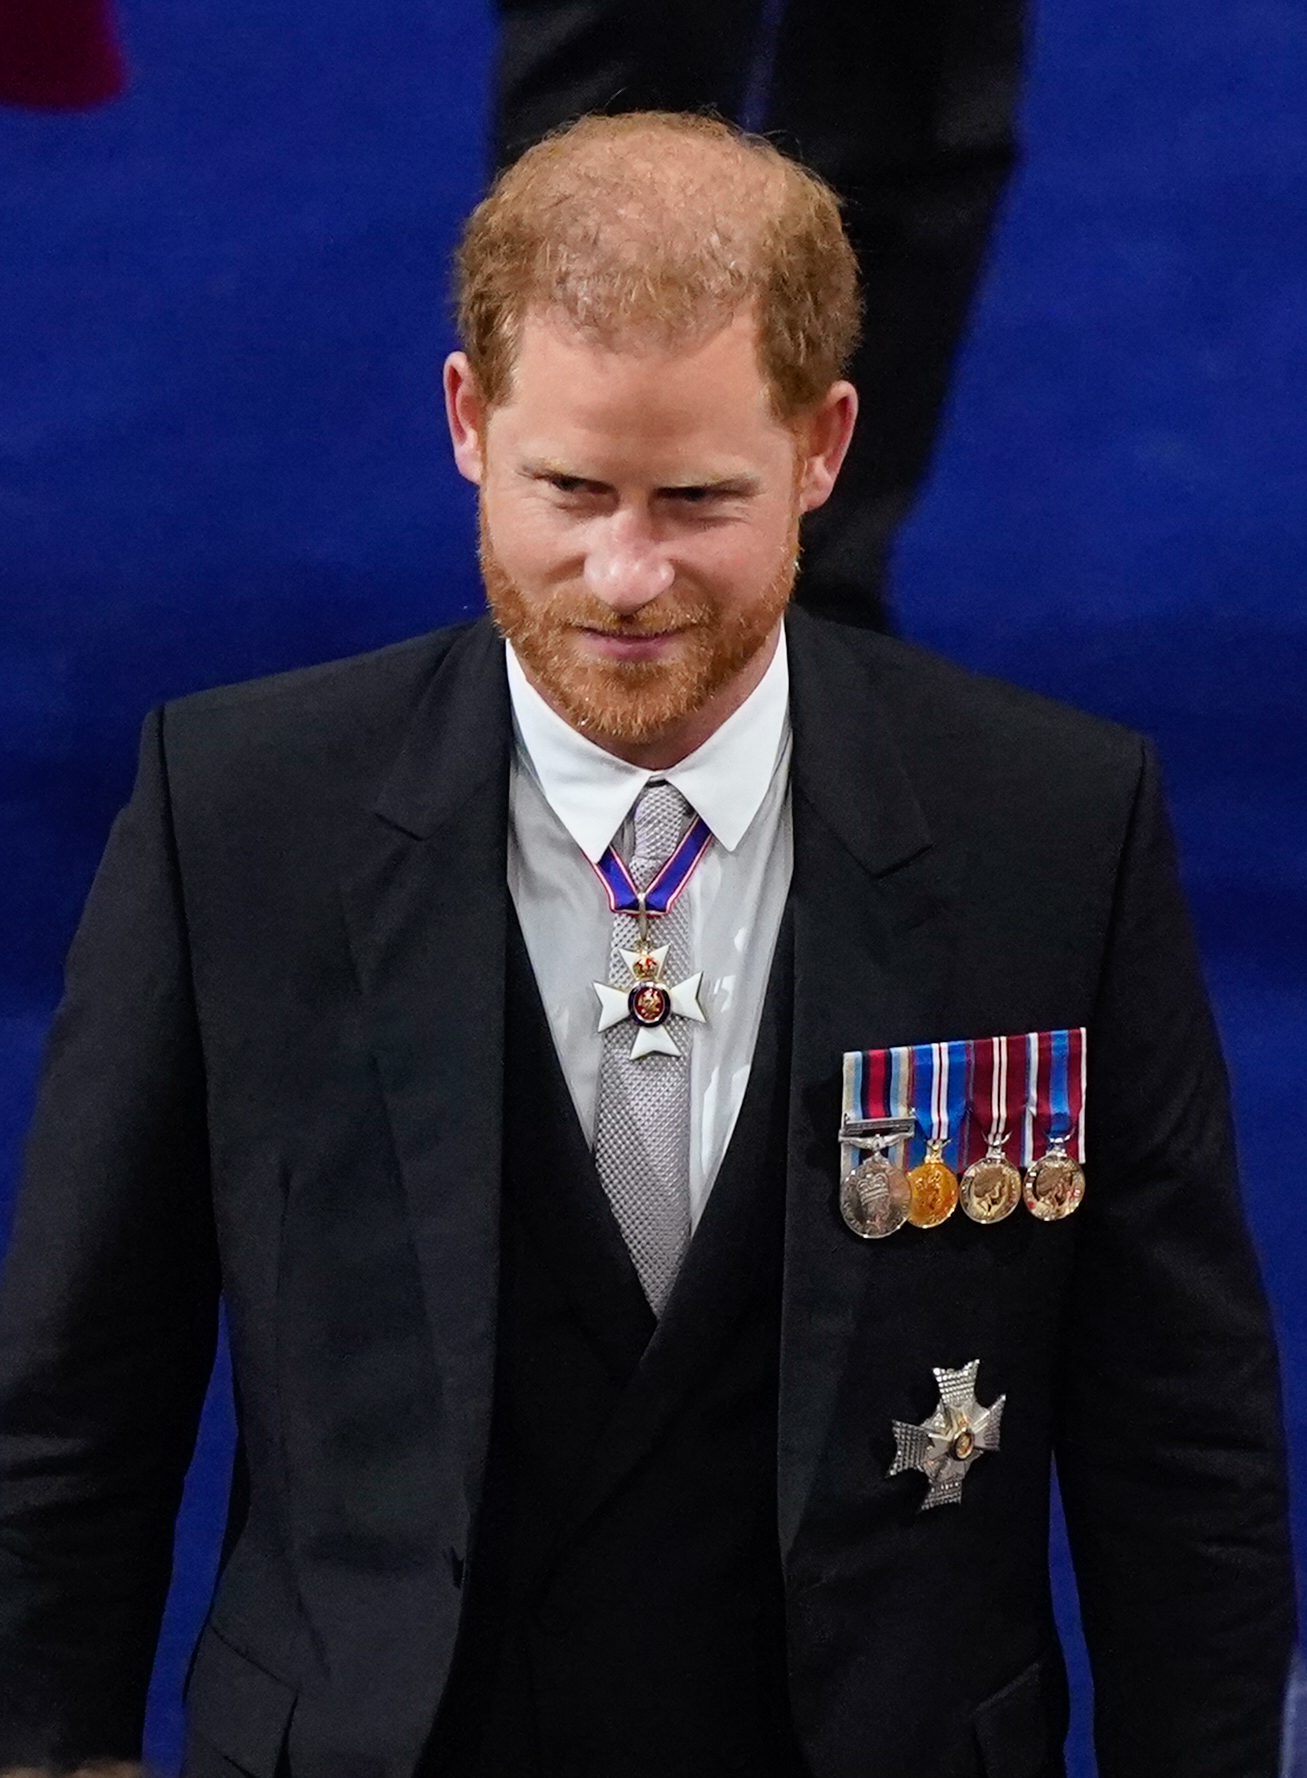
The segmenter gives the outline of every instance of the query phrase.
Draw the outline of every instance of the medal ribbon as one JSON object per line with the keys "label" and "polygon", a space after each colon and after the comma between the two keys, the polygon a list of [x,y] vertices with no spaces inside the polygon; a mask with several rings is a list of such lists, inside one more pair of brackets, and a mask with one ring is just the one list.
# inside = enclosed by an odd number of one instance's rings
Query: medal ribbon
{"label": "medal ribbon", "polygon": [[860,1120],[907,1119],[915,1116],[913,1105],[913,1052],[905,1047],[867,1051],[847,1052],[844,1057],[844,1112],[847,1117]]}
{"label": "medal ribbon", "polygon": [[889,1117],[890,1051],[882,1050],[850,1052],[845,1055],[845,1114],[850,1118],[862,1120],[879,1119]]}
{"label": "medal ribbon", "polygon": [[1082,1028],[849,1053],[844,1056],[845,1113],[857,1119],[915,1118],[920,1133],[910,1144],[902,1165],[909,1167],[924,1159],[927,1131],[946,1143],[955,1136],[958,1171],[982,1156],[991,1142],[1017,1167],[1028,1168],[1057,1136],[1065,1137],[1068,1153],[1081,1165],[1085,1163],[1086,1031]]}
{"label": "medal ribbon", "polygon": [[[843,1113],[846,1120],[881,1122],[891,1119],[912,1122],[912,1054],[907,1048],[901,1048],[846,1052],[843,1058]],[[906,1167],[914,1139],[899,1137],[880,1152],[888,1155],[894,1165]],[[855,1148],[842,1146],[842,1167],[845,1174],[866,1157]]]}
{"label": "medal ribbon", "polygon": [[1085,1106],[1087,1093],[1087,1032],[1085,1026],[1068,1030],[1068,1114],[1071,1121],[1071,1131],[1068,1141],[1068,1150],[1082,1167],[1086,1160]]}
{"label": "medal ribbon", "polygon": [[959,1166],[963,1169],[992,1150],[1007,1154],[1006,1146],[1014,1122],[1019,1118],[1025,1098],[1023,1051],[1019,1046],[1014,1057],[1007,1037],[995,1037],[974,1042],[968,1046],[967,1120],[959,1152]]}
{"label": "medal ribbon", "polygon": [[[959,1132],[966,1104],[968,1044],[962,1040],[915,1045],[907,1053],[910,1062],[909,1115],[915,1116],[920,1129],[945,1149]],[[924,1157],[926,1146],[923,1136],[914,1139],[911,1152],[913,1164]]]}
{"label": "medal ribbon", "polygon": [[[698,817],[644,892],[643,899],[644,911],[650,915],[664,916],[673,907],[711,843],[713,836],[705,821]],[[641,895],[626,864],[610,844],[597,864],[592,861],[592,866],[604,887],[611,912],[638,915],[641,908]]]}
{"label": "medal ribbon", "polygon": [[1030,1161],[1040,1157],[1033,1152],[1035,1138],[1042,1140],[1041,1154],[1054,1141],[1064,1142],[1073,1159],[1084,1164],[1084,1114],[1086,1055],[1085,1031],[1082,1027],[1031,1034],[1026,1043],[1033,1073],[1027,1098],[1031,1143]]}
{"label": "medal ribbon", "polygon": [[[889,1052],[888,1116],[907,1119],[914,1117],[914,1059],[912,1050],[905,1047],[897,1047]],[[915,1136],[910,1138],[900,1158],[900,1163],[904,1169],[916,1164],[919,1158],[920,1140]]]}
{"label": "medal ribbon", "polygon": [[1003,1037],[1007,1060],[1007,1087],[1005,1105],[1005,1122],[1010,1141],[1014,1133],[1016,1138],[1015,1151],[1007,1150],[1007,1159],[1020,1168],[1030,1163],[1030,1140],[1026,1113],[1029,1094],[1030,1051],[1027,1039],[1019,1036]]}

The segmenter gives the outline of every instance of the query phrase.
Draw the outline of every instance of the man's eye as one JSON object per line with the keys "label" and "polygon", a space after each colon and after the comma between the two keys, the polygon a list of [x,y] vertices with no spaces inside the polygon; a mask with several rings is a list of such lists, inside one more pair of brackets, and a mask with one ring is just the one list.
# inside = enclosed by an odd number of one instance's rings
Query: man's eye
{"label": "man's eye", "polygon": [[559,493],[570,496],[589,491],[591,485],[580,478],[571,476],[558,475],[549,477],[550,485]]}
{"label": "man's eye", "polygon": [[748,498],[750,491],[747,487],[731,484],[702,484],[668,488],[663,491],[665,498],[678,505],[697,508],[724,507]]}

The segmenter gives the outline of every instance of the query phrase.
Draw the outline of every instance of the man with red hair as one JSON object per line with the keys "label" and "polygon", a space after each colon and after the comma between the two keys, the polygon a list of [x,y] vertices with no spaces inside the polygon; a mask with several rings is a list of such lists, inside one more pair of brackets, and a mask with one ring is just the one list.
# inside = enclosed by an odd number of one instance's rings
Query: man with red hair
{"label": "man with red hair", "polygon": [[524,155],[471,217],[459,254],[461,346],[444,369],[453,455],[478,492],[489,616],[370,656],[180,700],[148,718],[135,794],[116,825],[74,946],[44,1075],[0,1307],[0,1760],[135,1757],[176,1510],[225,1299],[240,1437],[221,1575],[189,1678],[187,1771],[194,1778],[801,1778],[1058,1778],[1068,1711],[1047,1571],[1050,1465],[1057,1458],[1092,1660],[1102,1778],[1273,1778],[1293,1615],[1275,1355],[1233,1171],[1224,1076],[1183,910],[1151,752],[1138,738],[875,635],[789,609],[802,518],[829,498],[855,427],[856,267],[829,189],[768,145],[702,119],[660,114],[585,121]]}

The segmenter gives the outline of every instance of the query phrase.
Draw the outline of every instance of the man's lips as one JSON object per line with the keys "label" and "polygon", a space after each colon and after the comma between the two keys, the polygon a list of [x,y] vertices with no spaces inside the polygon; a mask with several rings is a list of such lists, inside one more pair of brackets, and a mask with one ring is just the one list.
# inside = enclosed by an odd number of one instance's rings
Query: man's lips
{"label": "man's lips", "polygon": [[690,626],[680,626],[657,631],[616,631],[577,625],[576,633],[583,638],[586,645],[602,655],[619,659],[636,659],[656,657],[665,651]]}

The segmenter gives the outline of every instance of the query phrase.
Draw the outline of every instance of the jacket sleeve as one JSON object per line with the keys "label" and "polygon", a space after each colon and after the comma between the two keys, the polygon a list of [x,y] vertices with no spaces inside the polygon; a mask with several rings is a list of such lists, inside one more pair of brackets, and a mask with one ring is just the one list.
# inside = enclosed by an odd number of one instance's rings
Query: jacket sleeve
{"label": "jacket sleeve", "polygon": [[1154,762],[1146,750],[1118,881],[1101,983],[1090,1032],[1086,1195],[1066,1345],[1057,1459],[1094,1678],[1096,1743],[1100,1778],[1276,1778],[1281,1702],[1294,1634],[1279,1387],[1271,1327],[1238,1193],[1225,1074],[1185,911]]}
{"label": "jacket sleeve", "polygon": [[135,793],[115,824],[69,956],[65,992],[49,1041],[0,1298],[0,1764],[138,1757],[149,1674],[170,1572],[173,1525],[215,1347],[218,1277],[207,1170],[203,1074],[188,969],[186,934],[170,822],[161,711],[144,726]]}

